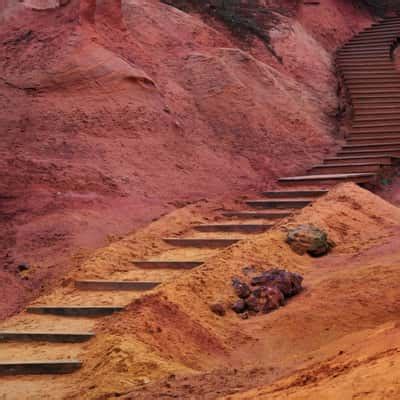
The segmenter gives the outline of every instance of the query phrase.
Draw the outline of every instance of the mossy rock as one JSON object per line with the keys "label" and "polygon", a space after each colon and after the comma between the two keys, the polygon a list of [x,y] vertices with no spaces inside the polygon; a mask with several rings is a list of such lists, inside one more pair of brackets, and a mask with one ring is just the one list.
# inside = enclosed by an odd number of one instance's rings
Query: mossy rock
{"label": "mossy rock", "polygon": [[334,243],[328,238],[328,234],[324,231],[310,224],[304,224],[291,229],[288,232],[286,241],[295,253],[302,255],[307,253],[312,256],[317,257],[325,255],[334,247]]}

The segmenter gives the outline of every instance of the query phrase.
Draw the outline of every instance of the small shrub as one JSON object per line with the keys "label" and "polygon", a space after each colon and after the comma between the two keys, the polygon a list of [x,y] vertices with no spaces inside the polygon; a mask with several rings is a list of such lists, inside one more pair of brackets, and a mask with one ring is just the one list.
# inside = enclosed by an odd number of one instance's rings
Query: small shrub
{"label": "small shrub", "polygon": [[[244,38],[251,36],[259,38],[281,63],[281,60],[274,50],[270,42],[270,38],[268,31],[279,22],[279,15],[291,13],[287,9],[272,7],[267,7],[261,4],[260,0],[161,0],[162,2],[175,7],[185,12],[194,11],[211,16],[222,22],[237,36]],[[298,3],[294,0],[293,2],[294,6]]]}
{"label": "small shrub", "polygon": [[362,1],[370,10],[370,11],[379,16],[384,16],[387,12],[394,11],[400,11],[400,0],[362,0]]}

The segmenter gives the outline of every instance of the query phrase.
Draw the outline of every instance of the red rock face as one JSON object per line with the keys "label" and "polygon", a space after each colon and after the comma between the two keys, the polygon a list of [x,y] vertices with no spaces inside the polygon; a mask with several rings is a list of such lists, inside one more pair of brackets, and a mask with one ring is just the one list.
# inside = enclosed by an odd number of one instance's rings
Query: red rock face
{"label": "red rock face", "polygon": [[[319,23],[302,9],[299,19],[284,19],[271,35],[273,45],[284,61],[281,66],[263,44],[256,41],[251,45],[240,43],[222,26],[176,10],[156,1],[135,0],[124,4],[121,24],[121,2],[105,1],[97,9],[93,19],[94,1],[73,2],[62,8],[42,13],[26,10],[0,27],[0,111],[1,115],[0,182],[1,265],[10,289],[8,308],[0,308],[0,317],[13,312],[48,279],[61,276],[73,262],[72,255],[104,244],[108,234],[120,235],[143,225],[180,205],[206,198],[233,198],[251,188],[267,188],[278,175],[300,172],[321,159],[324,154],[333,150],[334,115],[336,105],[335,84],[330,51],[370,20],[345,3],[332,1],[319,9],[323,17]],[[14,270],[20,261],[30,263],[33,272],[27,282]],[[335,27],[325,25],[329,7],[335,7]],[[29,285],[31,292],[22,294],[22,285]],[[91,23],[79,25],[79,17]]]}

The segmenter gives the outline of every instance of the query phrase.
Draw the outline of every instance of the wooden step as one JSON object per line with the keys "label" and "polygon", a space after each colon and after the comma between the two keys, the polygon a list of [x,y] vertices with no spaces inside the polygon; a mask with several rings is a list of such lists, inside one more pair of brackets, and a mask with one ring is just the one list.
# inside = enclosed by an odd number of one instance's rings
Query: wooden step
{"label": "wooden step", "polygon": [[175,261],[153,260],[138,260],[132,262],[136,267],[146,269],[176,269],[189,270],[200,266],[205,262],[201,261]]}
{"label": "wooden step", "polygon": [[396,121],[400,119],[400,113],[395,111],[387,112],[383,114],[382,114],[378,111],[369,110],[369,113],[366,112],[360,115],[358,114],[354,116],[354,120],[353,123],[357,123],[359,122],[364,123],[368,122],[389,121]]}
{"label": "wooden step", "polygon": [[368,82],[373,81],[379,82],[386,80],[396,80],[400,77],[400,73],[396,72],[395,70],[391,70],[388,68],[385,70],[377,70],[373,69],[369,70],[361,70],[349,69],[341,72],[344,77],[345,82],[358,81],[367,80]]}
{"label": "wooden step", "polygon": [[393,27],[381,27],[381,29],[377,28],[378,29],[373,29],[369,31],[367,30],[364,31],[350,40],[353,42],[359,38],[370,38],[378,36],[389,36],[396,37],[400,32],[400,28],[399,28],[395,26]]}
{"label": "wooden step", "polygon": [[386,101],[391,103],[398,102],[400,101],[400,92],[387,93],[385,92],[383,93],[350,93],[350,96],[352,100],[353,104],[364,103],[373,103]]}
{"label": "wooden step", "polygon": [[366,80],[367,79],[362,79],[358,81],[350,80],[346,82],[346,86],[350,89],[366,89],[395,88],[399,88],[400,86],[400,75],[398,78],[390,80],[383,80],[374,82]]}
{"label": "wooden step", "polygon": [[265,199],[259,200],[250,200],[246,201],[246,204],[252,207],[261,208],[286,208],[284,209],[291,208],[302,208],[310,204],[312,201],[311,199],[297,198],[292,198],[288,199],[279,199],[263,200]]}
{"label": "wooden step", "polygon": [[386,67],[391,65],[393,68],[394,66],[393,62],[389,61],[381,60],[369,59],[371,60],[348,60],[336,61],[336,68],[340,70],[345,68],[349,68],[354,69],[354,70],[362,65],[364,65],[369,64],[370,68]]}
{"label": "wooden step", "polygon": [[347,47],[345,48],[352,48],[360,46],[382,45],[392,46],[391,45],[393,42],[393,38],[390,36],[382,38],[360,38],[357,40],[348,42],[345,46]]}
{"label": "wooden step", "polygon": [[400,130],[398,129],[386,129],[382,130],[382,128],[374,128],[376,129],[372,129],[365,131],[363,131],[357,130],[353,132],[350,132],[350,136],[348,137],[355,138],[362,138],[374,136],[387,136],[396,137],[400,134]]}
{"label": "wooden step", "polygon": [[343,57],[359,56],[372,55],[386,55],[390,57],[390,46],[384,45],[378,45],[372,46],[373,45],[363,48],[343,49],[337,52],[336,55],[336,59],[339,59]]}
{"label": "wooden step", "polygon": [[379,39],[388,39],[393,38],[393,41],[400,33],[400,29],[396,28],[391,30],[380,32],[364,32],[361,34],[351,39],[351,43],[358,43],[361,41],[365,41]]}
{"label": "wooden step", "polygon": [[394,107],[399,105],[400,103],[400,98],[366,98],[360,97],[362,98],[352,98],[351,100],[353,107],[353,109],[357,110],[360,109],[364,109],[372,107],[376,107],[377,108],[379,107],[390,106]]}
{"label": "wooden step", "polygon": [[374,48],[370,47],[362,49],[351,49],[343,50],[336,55],[336,59],[338,59],[350,57],[363,57],[367,56],[369,57],[371,56],[376,57],[374,56],[381,57],[390,57],[390,48],[381,46],[383,47],[378,48]]}
{"label": "wooden step", "polygon": [[363,82],[370,83],[375,83],[384,82],[389,83],[392,81],[398,81],[400,77],[400,74],[389,70],[383,71],[377,71],[373,69],[369,70],[359,71],[361,70],[350,69],[352,70],[342,70],[341,75],[344,81],[345,85],[352,83],[359,83]]}
{"label": "wooden step", "polygon": [[379,171],[381,167],[381,164],[369,163],[347,163],[341,164],[325,164],[317,165],[308,171],[313,174],[333,174],[348,173],[371,172],[375,173]]}
{"label": "wooden step", "polygon": [[361,66],[368,65],[371,67],[390,67],[395,68],[395,64],[393,60],[388,56],[386,57],[377,57],[370,59],[369,58],[368,64],[363,60],[352,59],[350,60],[343,60],[335,59],[335,64],[339,67],[337,68],[348,67],[357,67]]}
{"label": "wooden step", "polygon": [[374,88],[354,88],[348,87],[348,91],[349,91],[351,96],[353,97],[361,95],[367,95],[365,96],[376,95],[374,96],[379,95],[379,97],[392,97],[390,96],[400,97],[400,90],[397,88],[380,88],[382,89]]}
{"label": "wooden step", "polygon": [[393,150],[389,151],[385,149],[380,149],[382,150],[347,150],[339,151],[336,156],[344,156],[348,157],[361,156],[375,156],[386,155],[388,154],[394,157],[399,157],[400,155],[400,151],[398,150]]}
{"label": "wooden step", "polygon": [[27,308],[27,312],[31,313],[40,314],[48,314],[65,316],[78,317],[98,317],[103,316],[110,315],[116,312],[122,311],[125,307],[117,306],[31,306]]}
{"label": "wooden step", "polygon": [[390,60],[390,56],[386,54],[377,54],[375,55],[366,55],[362,56],[362,55],[341,56],[336,59],[336,63],[340,65],[340,64],[348,62],[369,62],[372,60],[380,61],[379,60],[385,61],[386,60]]}
{"label": "wooden step", "polygon": [[384,22],[378,23],[367,28],[362,31],[362,33],[367,32],[380,30],[378,31],[384,30],[398,28],[400,29],[399,23],[396,19],[396,21],[387,21],[385,24]]}
{"label": "wooden step", "polygon": [[368,66],[363,69],[360,67],[346,67],[341,70],[341,74],[344,78],[345,82],[356,79],[359,80],[366,79],[370,80],[371,79],[375,79],[375,80],[396,78],[397,79],[400,75],[399,73],[395,71],[392,67],[387,67],[373,68]]}
{"label": "wooden step", "polygon": [[386,34],[390,35],[394,34],[395,37],[397,33],[400,33],[400,28],[395,24],[391,26],[385,26],[373,27],[375,28],[369,30],[365,30],[360,34],[355,37],[357,37],[361,38],[362,37],[369,37],[375,35],[379,35]]}
{"label": "wooden step", "polygon": [[355,111],[353,108],[353,111],[355,115],[355,117],[359,116],[384,117],[386,116],[391,117],[392,115],[396,115],[396,116],[400,114],[400,106],[392,106],[388,108],[376,108],[372,107],[364,109],[360,109],[356,108]]}
{"label": "wooden step", "polygon": [[280,211],[275,210],[273,211],[267,211],[269,212],[261,211],[231,211],[223,212],[223,215],[227,217],[232,217],[250,219],[280,219],[292,215],[293,211],[292,210]]}
{"label": "wooden step", "polygon": [[88,332],[44,332],[22,331],[0,331],[0,342],[10,341],[14,341],[18,342],[23,341],[35,341],[46,342],[69,343],[75,343],[87,341],[95,336],[94,333]]}
{"label": "wooden step", "polygon": [[185,247],[195,247],[200,248],[198,247],[218,248],[230,246],[240,241],[240,239],[222,238],[164,238],[163,240],[167,243],[174,246]]}
{"label": "wooden step", "polygon": [[328,193],[328,190],[324,190],[320,189],[322,190],[290,190],[270,191],[266,191],[261,194],[265,196],[273,198],[302,198],[307,197],[305,198],[312,197],[310,198],[318,197],[322,196]]}
{"label": "wooden step", "polygon": [[386,60],[390,60],[390,55],[389,51],[380,51],[378,52],[374,52],[356,53],[342,54],[336,57],[336,60],[339,64],[341,61],[354,60],[368,60],[373,59]]}
{"label": "wooden step", "polygon": [[376,51],[380,52],[385,51],[389,52],[390,50],[388,46],[384,45],[372,45],[368,46],[364,46],[357,48],[348,48],[344,47],[340,49],[337,53],[338,55],[347,54],[361,54],[368,53]]}
{"label": "wooden step", "polygon": [[274,224],[204,224],[193,227],[198,231],[203,232],[231,232],[252,233],[262,233],[270,229]]}
{"label": "wooden step", "polygon": [[364,78],[360,78],[352,80],[346,81],[345,86],[351,90],[358,89],[362,89],[375,90],[396,88],[398,91],[400,84],[400,75],[395,79],[385,79],[387,80],[381,79],[382,80],[376,79],[371,79],[369,80]]}
{"label": "wooden step", "polygon": [[387,44],[389,47],[394,41],[393,35],[387,33],[383,35],[371,36],[357,36],[347,43],[347,46],[351,46],[363,44],[367,44],[371,45],[375,43],[382,43]]}
{"label": "wooden step", "polygon": [[384,60],[380,59],[376,60],[374,59],[372,60],[368,60],[368,64],[365,60],[340,60],[342,61],[336,60],[335,62],[337,70],[342,70],[347,72],[350,70],[356,71],[358,69],[362,66],[368,66],[372,72],[376,69],[383,68],[389,68],[387,67],[396,68],[393,62],[389,60]]}
{"label": "wooden step", "polygon": [[153,289],[162,282],[125,281],[119,281],[97,280],[78,280],[74,282],[77,289],[84,290],[95,290],[106,291],[110,290],[117,291],[121,290],[138,291],[144,291]]}
{"label": "wooden step", "polygon": [[372,24],[370,27],[366,28],[366,30],[372,30],[378,27],[385,27],[394,25],[397,26],[399,25],[399,21],[396,17],[396,19],[392,19],[386,20]]}
{"label": "wooden step", "polygon": [[0,362],[0,375],[4,376],[9,375],[20,375],[43,374],[66,374],[74,372],[82,367],[82,362],[78,360],[42,360],[40,361],[7,361]]}
{"label": "wooden step", "polygon": [[377,104],[359,104],[353,105],[353,112],[356,113],[372,113],[376,112],[383,113],[387,112],[390,113],[397,112],[398,109],[400,112],[400,103],[379,103]]}
{"label": "wooden step", "polygon": [[347,174],[323,174],[317,175],[299,176],[279,178],[279,182],[283,184],[298,184],[303,183],[314,184],[335,184],[339,182],[345,182],[366,183],[374,181],[377,176],[373,173],[351,173]]}
{"label": "wooden step", "polygon": [[400,123],[397,121],[382,121],[380,122],[358,123],[354,123],[351,127],[351,131],[375,130],[378,131],[392,130],[395,132],[399,130],[400,128]]}
{"label": "wooden step", "polygon": [[374,126],[373,124],[377,123],[384,122],[390,123],[399,122],[400,118],[400,113],[398,116],[395,112],[394,114],[389,114],[381,116],[382,115],[372,115],[369,117],[365,115],[364,116],[360,116],[354,117],[353,122],[354,125],[359,124],[366,124],[364,125],[370,124]]}
{"label": "wooden step", "polygon": [[376,47],[380,47],[388,50],[392,49],[393,41],[393,39],[388,37],[389,38],[381,38],[383,39],[378,38],[373,40],[363,39],[365,40],[360,40],[354,43],[352,43],[346,46],[345,49],[350,51],[353,50],[357,51],[358,50],[362,50],[370,48],[372,46]]}
{"label": "wooden step", "polygon": [[391,143],[387,143],[367,144],[351,144],[345,145],[341,148],[344,150],[378,150],[385,149],[389,151],[392,150],[400,150],[400,142],[393,142]]}
{"label": "wooden step", "polygon": [[390,143],[394,141],[399,141],[400,143],[400,135],[396,136],[392,136],[376,135],[377,136],[363,137],[352,136],[347,139],[346,143],[349,144],[353,145],[358,144],[373,144],[386,143]]}
{"label": "wooden step", "polygon": [[389,155],[376,155],[374,156],[369,156],[339,157],[332,157],[324,159],[324,163],[327,164],[337,164],[364,162],[375,162],[384,165],[389,165],[393,163],[393,157]]}

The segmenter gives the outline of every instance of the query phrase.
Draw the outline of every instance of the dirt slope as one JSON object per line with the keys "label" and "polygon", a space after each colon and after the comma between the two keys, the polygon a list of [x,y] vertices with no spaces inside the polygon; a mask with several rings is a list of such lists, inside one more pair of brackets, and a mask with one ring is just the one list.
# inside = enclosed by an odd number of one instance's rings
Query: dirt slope
{"label": "dirt slope", "polygon": [[[1,345],[0,352],[16,359],[29,352],[30,358],[72,356],[84,360],[84,369],[71,375],[56,377],[19,377],[1,378],[0,393],[7,393],[10,399],[20,398],[28,389],[32,399],[76,398],[99,399],[125,396],[130,399],[178,398],[185,399],[212,399],[268,385],[286,376],[294,376],[255,392],[237,395],[252,398],[259,396],[276,396],[297,391],[306,398],[314,389],[317,394],[333,385],[336,394],[364,367],[372,368],[375,358],[387,365],[396,357],[396,341],[398,337],[399,289],[397,285],[400,211],[376,196],[352,184],[344,184],[285,222],[277,229],[247,240],[218,253],[198,269],[172,277],[151,293],[134,300],[126,311],[104,319],[92,327],[97,337],[81,347],[40,344],[28,347],[24,344],[17,344],[11,349]],[[276,312],[242,321],[231,310],[222,318],[212,313],[208,306],[217,300],[228,305],[235,298],[230,283],[232,276],[243,274],[242,267],[251,265],[260,268],[278,266],[303,274],[305,290]],[[309,221],[326,230],[337,245],[330,255],[319,259],[296,255],[284,242],[286,227]],[[136,254],[137,233],[96,252],[75,274],[89,277],[111,264],[113,272],[109,278],[118,277],[118,271],[132,269],[131,260]],[[171,223],[177,231],[184,229],[182,224],[194,210],[186,212],[184,208],[140,233],[140,238],[150,240],[152,234]],[[76,290],[66,281],[65,285],[37,302],[51,304],[67,298],[80,304],[87,294]],[[18,326],[22,329],[32,328],[39,321],[25,313],[6,321],[5,326]],[[54,325],[59,329],[60,323],[69,328],[76,322],[85,327],[86,321],[69,321],[54,319]],[[108,304],[108,297],[97,295],[97,302]],[[347,388],[344,393],[358,393],[355,389]],[[386,378],[390,383],[395,381],[395,374]],[[331,381],[339,375],[341,380]]]}
{"label": "dirt slope", "polygon": [[[95,27],[78,25],[78,1],[74,0],[67,6],[57,10],[40,12],[23,9],[9,16],[10,8],[3,9],[2,16],[8,16],[0,28],[0,103],[2,126],[0,169],[1,277],[6,284],[0,288],[10,303],[0,305],[0,316],[8,315],[33,296],[55,276],[59,277],[75,263],[73,256],[105,244],[109,236],[124,234],[182,205],[204,198],[232,198],[250,188],[266,188],[277,175],[298,172],[322,158],[323,154],[333,150],[334,120],[336,102],[331,50],[371,21],[346,1],[327,1],[318,8],[318,18],[314,8],[300,9],[295,17],[281,17],[281,22],[271,33],[273,45],[284,61],[281,66],[262,43],[243,44],[217,23],[184,13],[154,0],[131,0],[124,2],[124,24],[110,25],[105,11],[99,6]],[[24,281],[16,271],[20,262],[30,263],[34,272]]]}

